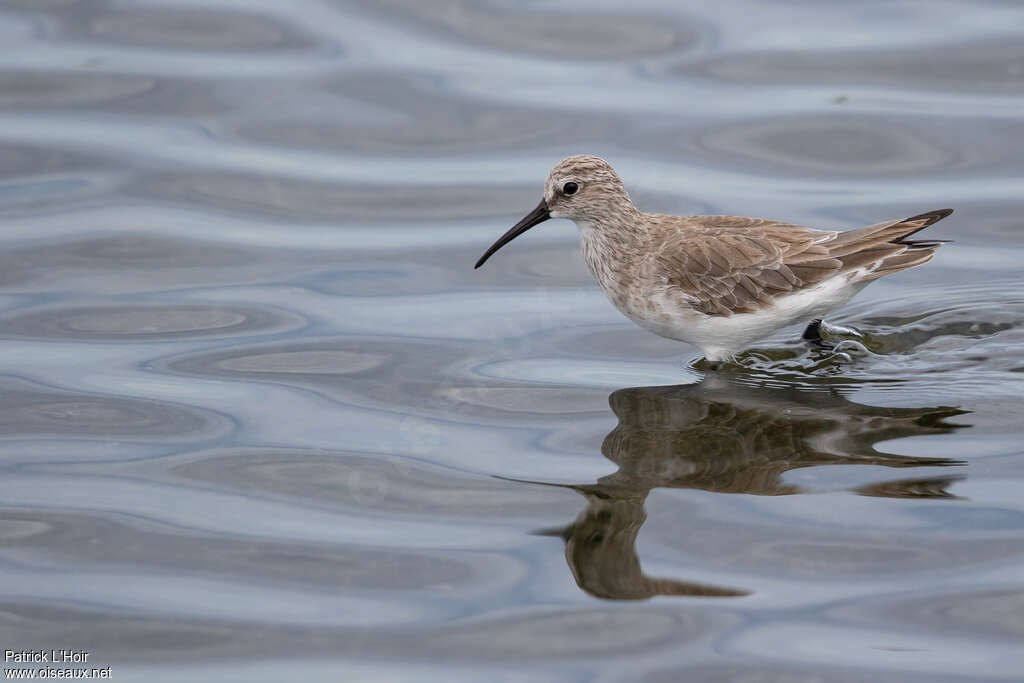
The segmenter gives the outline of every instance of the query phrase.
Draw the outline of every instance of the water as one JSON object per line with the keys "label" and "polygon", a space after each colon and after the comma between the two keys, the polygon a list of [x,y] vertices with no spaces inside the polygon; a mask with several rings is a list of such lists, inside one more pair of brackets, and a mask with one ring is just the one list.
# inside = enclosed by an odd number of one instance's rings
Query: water
{"label": "water", "polygon": [[[617,3],[351,1],[92,2],[20,0],[0,8],[0,346],[0,642],[5,650],[77,648],[119,680],[426,680],[949,681],[1022,679],[1024,627],[1024,359],[1024,198],[1024,8],[1017,3]],[[572,225],[553,220],[506,248],[478,272],[471,265],[491,242],[536,203],[545,173],[562,156],[583,151],[611,159],[644,210],[761,215],[813,226],[847,228],[952,205],[958,212],[929,230],[931,237],[956,240],[929,264],[875,283],[832,319],[841,354],[809,349],[788,329],[706,377],[692,348],[652,336],[620,317],[586,276]]]}

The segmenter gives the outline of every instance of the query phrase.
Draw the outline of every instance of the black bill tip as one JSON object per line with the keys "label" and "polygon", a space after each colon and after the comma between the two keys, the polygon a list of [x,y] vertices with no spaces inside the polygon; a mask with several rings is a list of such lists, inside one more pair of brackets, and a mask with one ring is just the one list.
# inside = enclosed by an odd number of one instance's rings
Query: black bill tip
{"label": "black bill tip", "polygon": [[543,198],[538,205],[528,214],[514,226],[497,240],[480,258],[473,268],[479,269],[494,253],[507,243],[536,225],[545,221],[551,217],[546,201]]}

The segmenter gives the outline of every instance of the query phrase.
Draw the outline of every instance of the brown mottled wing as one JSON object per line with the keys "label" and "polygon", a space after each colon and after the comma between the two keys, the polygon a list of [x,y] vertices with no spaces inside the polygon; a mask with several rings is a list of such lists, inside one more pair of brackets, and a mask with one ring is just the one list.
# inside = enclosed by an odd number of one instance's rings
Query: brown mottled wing
{"label": "brown mottled wing", "polygon": [[892,221],[845,232],[816,230],[764,219],[726,216],[657,217],[663,238],[655,248],[650,263],[668,286],[678,288],[688,297],[694,309],[707,315],[722,316],[755,311],[773,303],[775,298],[812,286],[840,273],[863,269],[859,279],[868,279],[923,263],[930,259],[938,242],[911,241],[904,238],[950,214],[951,210],[941,210],[902,220]]}
{"label": "brown mottled wing", "polygon": [[690,300],[694,309],[707,315],[726,316],[736,313],[752,312],[772,304],[776,296],[787,294],[836,274],[842,266],[841,261],[831,257],[823,243],[835,237],[835,233],[813,230],[762,219],[726,216],[693,216],[686,219],[655,255],[655,266],[669,286],[679,288]]}

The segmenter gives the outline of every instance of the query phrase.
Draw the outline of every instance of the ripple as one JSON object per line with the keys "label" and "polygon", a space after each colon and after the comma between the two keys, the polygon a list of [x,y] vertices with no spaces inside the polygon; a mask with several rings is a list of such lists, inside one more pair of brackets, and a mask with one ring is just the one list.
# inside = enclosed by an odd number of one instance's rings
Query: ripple
{"label": "ripple", "polygon": [[34,437],[125,438],[169,438],[179,440],[224,433],[231,425],[225,418],[200,410],[147,399],[85,394],[48,389],[22,380],[0,377],[0,433],[5,438],[30,436]]}
{"label": "ripple", "polygon": [[[964,683],[965,679],[956,675],[946,677],[938,669],[920,675],[903,670],[888,670],[872,667],[869,671],[855,667],[835,667],[819,662],[803,666],[775,661],[748,664],[734,661],[722,661],[710,664],[688,664],[651,672],[652,673],[636,678],[637,683],[674,683],[681,680],[709,683],[825,683],[862,683],[868,678],[874,683]],[[734,660],[738,658],[733,655],[729,659]]]}
{"label": "ripple", "polygon": [[409,550],[295,542],[262,538],[254,539],[169,533],[94,514],[80,513],[4,511],[5,520],[0,525],[0,538],[12,546],[29,543],[48,548],[83,571],[131,567],[134,571],[199,573],[208,577],[245,577],[245,581],[299,583],[310,588],[325,587],[342,591],[404,591],[437,590],[453,584],[466,586],[515,580],[521,568],[492,554],[450,551]]}
{"label": "ripple", "polygon": [[80,3],[81,0],[5,0],[4,6],[11,9],[28,10],[47,10],[68,7]]}
{"label": "ripple", "polygon": [[[1017,279],[1024,203],[1017,199],[1023,150],[1020,10],[1003,1],[966,10],[953,2],[861,8],[803,2],[722,4],[517,2],[513,0],[108,1],[0,0],[0,38],[11,44],[0,67],[0,213],[0,368],[31,380],[0,376],[0,466],[6,501],[0,513],[0,632],[9,642],[70,643],[137,677],[226,680],[256,677],[330,679],[339,670],[368,679],[588,678],[753,680],[970,678],[970,673],[1013,678],[1020,608],[1019,407],[1024,390],[1024,283]],[[569,221],[552,221],[482,272],[471,267],[484,248],[535,203],[545,171],[562,155],[586,150],[618,158],[639,206],[669,213],[739,213],[854,223],[926,210],[946,196],[959,212],[935,237],[958,239],[930,265],[875,285],[837,317],[856,331],[835,333],[839,355],[771,339],[696,386],[626,388],[697,380],[684,361],[699,352],[632,327],[590,282]],[[516,484],[490,475],[587,483],[565,487]],[[597,601],[593,597],[652,600],[644,605]],[[908,641],[930,655],[893,651]],[[958,19],[945,34],[940,14]]]}
{"label": "ripple", "polygon": [[6,288],[33,291],[90,291],[94,293],[138,295],[142,292],[198,287],[212,283],[246,283],[279,277],[282,272],[291,274],[296,267],[308,268],[330,257],[322,254],[306,255],[300,252],[277,251],[272,255],[246,246],[167,238],[133,232],[82,239],[63,238],[0,250],[0,282]]}
{"label": "ripple", "polygon": [[246,373],[269,373],[314,374],[321,375],[358,373],[384,365],[389,359],[386,355],[339,350],[302,350],[267,353],[246,356],[239,358],[229,358],[219,363],[219,367],[228,371]]}
{"label": "ripple", "polygon": [[721,81],[765,84],[795,84],[824,83],[834,87],[856,84],[861,85],[944,90],[957,93],[974,92],[1017,94],[1024,91],[1024,45],[1018,40],[992,38],[983,42],[912,46],[902,45],[897,49],[877,49],[870,51],[833,50],[810,52],[737,53],[714,57],[676,67],[673,71],[678,75],[709,77]]}
{"label": "ripple", "polygon": [[[74,206],[109,194],[119,183],[123,169],[119,162],[66,149],[0,143],[0,212],[11,217],[35,214],[40,211],[51,212],[67,206]],[[8,273],[0,271],[0,281],[8,279]]]}
{"label": "ripple", "polygon": [[306,220],[334,220],[347,223],[359,221],[376,224],[399,221],[456,220],[490,218],[508,220],[511,215],[522,212],[526,193],[511,187],[488,184],[484,193],[472,185],[443,184],[431,186],[356,184],[298,180],[277,176],[233,174],[194,169],[187,173],[161,173],[145,177],[130,187],[129,191],[150,198],[258,216],[262,219],[279,218]]}
{"label": "ripple", "polygon": [[1024,622],[1020,617],[1024,604],[1024,590],[1017,588],[997,588],[989,590],[953,590],[942,594],[900,599],[890,597],[882,603],[875,601],[865,601],[830,611],[830,615],[838,619],[877,623],[896,623],[926,629],[931,632],[964,634],[973,637],[1023,639],[1024,635]]}
{"label": "ripple", "polygon": [[301,326],[302,320],[295,315],[264,308],[208,305],[125,305],[126,306],[33,310],[0,319],[0,336],[64,340],[167,340],[206,337],[223,337],[283,331]]}
{"label": "ripple", "polygon": [[283,449],[246,449],[238,448],[199,452],[167,463],[169,474],[189,482],[255,495],[291,500],[298,504],[343,505],[367,512],[374,510],[397,514],[430,515],[472,518],[510,519],[523,516],[534,517],[548,511],[561,511],[564,498],[551,491],[534,489],[526,493],[496,479],[460,472],[408,458],[371,454]]}
{"label": "ripple", "polygon": [[909,126],[890,121],[876,120],[863,116],[829,117],[792,116],[768,121],[745,120],[728,126],[721,126],[703,133],[696,143],[712,154],[747,162],[761,162],[771,168],[810,173],[823,172],[834,174],[893,175],[915,173],[947,166],[956,160],[956,153],[940,140],[929,140]]}
{"label": "ripple", "polygon": [[88,39],[97,39],[105,42],[177,50],[250,51],[302,47],[311,45],[311,40],[277,18],[242,11],[192,8],[159,8],[129,7],[114,9],[93,6],[95,14],[83,22],[80,15],[64,24],[67,34]]}
{"label": "ripple", "polygon": [[359,0],[358,4],[367,10],[386,17],[390,21],[410,23],[439,34],[446,39],[453,39],[487,48],[541,56],[574,59],[627,59],[683,51],[696,45],[700,37],[696,29],[666,16],[641,17],[635,14],[590,12],[562,13],[521,8],[513,11],[492,0],[483,3],[466,0],[445,0],[428,5],[410,0]]}
{"label": "ripple", "polygon": [[[420,295],[431,292],[436,293],[447,291],[461,283],[462,277],[452,265],[453,260],[469,263],[473,258],[469,250],[446,250],[439,254],[437,249],[433,254],[425,254],[414,262],[408,261],[399,262],[392,258],[377,258],[367,255],[357,261],[345,264],[337,269],[322,273],[309,281],[317,290],[341,296],[360,297],[388,295]],[[453,257],[453,251],[459,255]]]}
{"label": "ripple", "polygon": [[455,653],[461,657],[518,660],[525,651],[535,658],[553,658],[606,656],[611,651],[635,654],[648,648],[683,647],[707,637],[709,633],[720,632],[736,620],[722,611],[637,609],[625,608],[563,611],[534,610],[530,615],[512,615],[449,625],[423,635],[422,647]]}
{"label": "ripple", "polygon": [[[315,594],[319,610],[332,610],[331,619],[321,614],[308,616],[302,624],[257,623],[239,618],[230,620],[148,614],[122,609],[115,612],[93,604],[48,601],[44,604],[8,600],[0,603],[0,612],[19,625],[19,633],[28,640],[58,637],[62,642],[80,636],[76,646],[92,652],[116,652],[129,662],[172,662],[183,653],[206,662],[229,659],[232,673],[238,670],[232,659],[266,656],[268,642],[275,652],[299,651],[325,659],[351,661],[370,656],[391,660],[398,651],[422,673],[424,661],[483,663],[490,661],[519,662],[525,650],[541,662],[570,657],[606,661],[611,657],[636,657],[638,652],[696,652],[707,639],[718,637],[738,621],[735,616],[699,609],[576,608],[559,610],[533,608],[532,614],[498,613],[482,618],[448,618],[424,628],[378,628],[338,627],[336,615],[342,607],[335,596]],[[451,667],[443,667],[438,675],[451,681]],[[315,625],[319,636],[311,639],[308,630]],[[175,644],[171,653],[167,643]],[[258,627],[259,637],[252,637]]]}
{"label": "ripple", "polygon": [[85,71],[0,70],[0,105],[4,110],[34,112],[47,111],[104,111],[121,115],[142,114],[161,117],[223,114],[231,110],[234,106],[220,95],[218,87],[205,81],[143,75],[116,74]]}
{"label": "ripple", "polygon": [[14,541],[21,541],[25,539],[45,537],[53,529],[53,525],[49,522],[32,519],[18,519],[6,516],[0,520],[0,541],[7,543]]}
{"label": "ripple", "polygon": [[[142,267],[151,272],[155,269],[173,267],[184,267],[193,268],[202,266],[222,268],[241,265],[252,260],[256,256],[241,247],[171,239],[140,233],[134,234],[128,233],[78,241],[61,241],[60,245],[47,245],[40,250],[49,255],[59,254],[59,258],[52,258],[47,265],[51,267],[63,267],[78,266],[93,269],[100,269],[118,264],[119,268]],[[19,259],[31,258],[36,247],[17,251]]]}
{"label": "ripple", "polygon": [[479,154],[488,151],[517,150],[525,146],[540,148],[551,145],[567,146],[606,136],[625,124],[617,119],[581,114],[569,116],[558,110],[507,103],[499,105],[445,89],[433,79],[383,72],[347,75],[323,85],[324,91],[341,99],[334,106],[324,107],[316,119],[306,120],[298,125],[293,117],[283,120],[266,119],[243,123],[237,132],[242,139],[312,149],[339,149],[351,152],[400,155]]}
{"label": "ripple", "polygon": [[590,356],[604,359],[627,360],[634,360],[638,358],[663,359],[681,366],[679,360],[684,353],[692,351],[687,347],[683,347],[678,342],[647,333],[630,325],[609,325],[605,326],[582,326],[556,331],[546,340],[548,348],[578,356]]}
{"label": "ripple", "polygon": [[499,375],[490,378],[471,373],[470,366],[477,344],[442,341],[347,337],[339,340],[266,345],[183,355],[163,361],[168,371],[195,376],[232,378],[246,381],[261,380],[313,388],[346,403],[403,410],[422,416],[432,416],[469,421],[500,418],[541,419],[546,422],[557,421],[565,416],[604,411],[604,394],[576,386],[556,387],[502,381]]}
{"label": "ripple", "polygon": [[[333,376],[357,374],[395,364],[398,359],[395,354],[396,343],[384,343],[371,352],[355,343],[345,340],[333,344],[313,342],[303,344],[252,348],[234,348],[230,350],[201,354],[192,354],[172,360],[168,368],[178,372],[217,376],[231,376],[255,378],[263,376],[291,375],[311,381],[333,382]],[[354,348],[338,348],[347,346]]]}
{"label": "ripple", "polygon": [[761,566],[783,568],[789,573],[802,576],[842,576],[861,575],[882,572],[917,571],[946,564],[948,560],[944,552],[923,544],[913,545],[905,543],[874,543],[865,539],[857,541],[830,542],[819,539],[812,543],[804,543],[779,541],[761,544],[751,554],[753,561]]}
{"label": "ripple", "polygon": [[640,128],[630,135],[632,146],[649,150],[654,155],[676,152],[693,164],[754,174],[779,173],[816,179],[823,173],[836,178],[912,177],[918,183],[922,176],[1011,176],[1017,174],[1017,161],[1024,152],[1024,127],[1019,120],[994,118],[929,118],[891,113],[833,112],[829,113],[792,113],[772,116],[744,117],[711,124]]}
{"label": "ripple", "polygon": [[81,602],[35,601],[24,599],[0,601],[0,613],[6,621],[17,623],[17,632],[27,639],[59,638],[62,642],[80,637],[79,646],[91,653],[100,652],[123,653],[125,660],[130,661],[148,657],[167,658],[167,643],[173,643],[176,652],[189,652],[201,656],[214,656],[219,648],[227,647],[238,639],[223,623],[193,619],[178,619],[142,614],[137,611],[131,614],[95,605],[86,605]]}
{"label": "ripple", "polygon": [[148,91],[155,87],[157,78],[116,74],[82,72],[0,71],[0,107],[7,109],[23,109],[32,110],[56,108],[71,108],[126,99]]}
{"label": "ripple", "polygon": [[[117,165],[98,157],[79,153],[72,150],[41,146],[0,143],[0,178],[7,180],[25,179],[46,174],[60,174],[65,176],[76,171],[94,170],[98,168],[117,168]],[[2,197],[5,204],[13,200],[18,200],[23,191],[15,185],[15,191],[10,191],[9,187],[0,187]]]}
{"label": "ripple", "polygon": [[603,361],[593,361],[581,359],[534,359],[519,361],[499,361],[480,366],[475,371],[482,376],[500,379],[512,379],[536,383],[557,384],[568,384],[575,386],[614,388],[625,385],[646,384],[677,384],[682,381],[699,379],[699,375],[685,367],[664,362],[621,361],[614,364]]}
{"label": "ripple", "polygon": [[[962,400],[968,396],[1016,395],[1022,385],[1012,370],[1019,365],[1019,349],[1024,340],[1024,299],[1017,294],[1024,290],[1024,284],[1015,281],[997,284],[941,285],[907,291],[899,298],[854,302],[832,319],[854,329],[846,331],[826,325],[825,341],[836,344],[835,349],[817,349],[799,341],[761,345],[744,351],[719,369],[745,383],[777,382],[829,386],[835,388],[871,384],[886,391],[923,392],[918,395],[946,395],[955,388]],[[706,364],[698,362],[696,369],[706,369]]]}
{"label": "ripple", "polygon": [[470,405],[498,410],[511,414],[555,413],[565,416],[583,413],[593,413],[601,410],[604,406],[595,398],[599,395],[595,392],[549,388],[514,386],[498,386],[496,387],[452,387],[444,388],[438,392],[439,396],[449,400],[458,405]]}

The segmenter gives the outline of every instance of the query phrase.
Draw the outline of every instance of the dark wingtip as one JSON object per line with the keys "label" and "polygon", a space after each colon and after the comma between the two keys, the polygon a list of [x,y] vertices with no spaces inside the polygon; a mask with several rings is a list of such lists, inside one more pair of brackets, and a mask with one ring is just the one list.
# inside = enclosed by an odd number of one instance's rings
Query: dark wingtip
{"label": "dark wingtip", "polygon": [[951,208],[946,208],[944,209],[932,210],[903,220],[902,222],[914,221],[918,220],[925,221],[926,226],[930,225],[951,215],[955,210]]}
{"label": "dark wingtip", "polygon": [[900,240],[895,243],[905,245],[917,249],[934,249],[939,247],[944,244],[948,244],[953,242],[953,240],[943,239],[938,239],[934,240]]}
{"label": "dark wingtip", "polygon": [[914,240],[906,239],[952,214],[955,211],[951,208],[945,208],[945,209],[933,210],[904,219],[894,224],[894,228],[906,224],[911,224],[906,232],[895,239],[891,240],[892,243],[923,247],[932,245],[925,243],[932,243],[936,246],[945,240],[930,240],[920,241],[920,244],[915,244]]}

